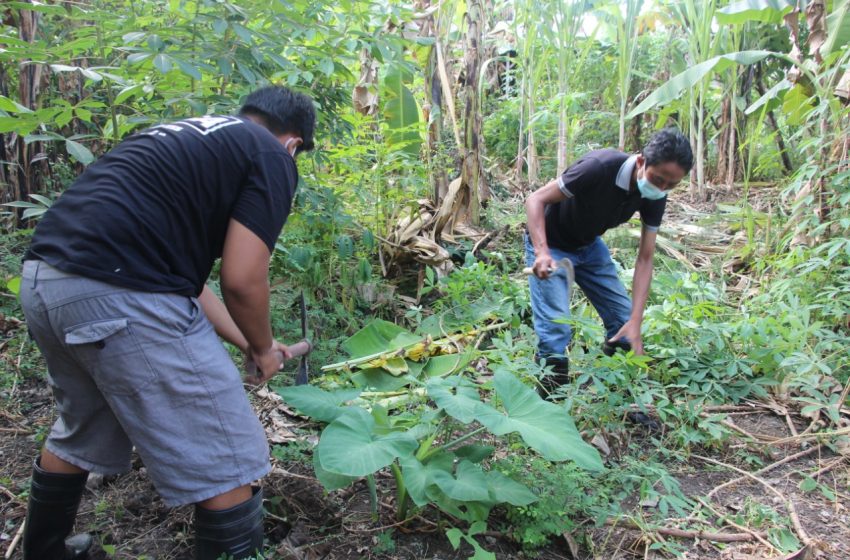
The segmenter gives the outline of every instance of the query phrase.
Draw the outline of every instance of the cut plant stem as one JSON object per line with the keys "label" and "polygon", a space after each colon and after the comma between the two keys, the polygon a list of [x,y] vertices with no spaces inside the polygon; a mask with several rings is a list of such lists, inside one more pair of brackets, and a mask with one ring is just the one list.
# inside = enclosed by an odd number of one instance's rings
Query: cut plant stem
{"label": "cut plant stem", "polygon": [[375,479],[373,474],[368,474],[366,478],[369,491],[370,501],[370,506],[372,518],[373,522],[377,522],[378,518],[378,506],[377,489]]}
{"label": "cut plant stem", "polygon": [[408,502],[408,496],[406,491],[406,487],[404,483],[403,475],[397,461],[394,461],[391,466],[391,469],[396,482],[396,520],[400,522],[407,518]]}

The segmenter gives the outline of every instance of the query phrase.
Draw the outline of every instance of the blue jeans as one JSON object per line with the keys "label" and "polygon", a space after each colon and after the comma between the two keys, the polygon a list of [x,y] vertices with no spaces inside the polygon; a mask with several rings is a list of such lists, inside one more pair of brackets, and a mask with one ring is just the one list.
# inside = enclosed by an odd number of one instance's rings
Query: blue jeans
{"label": "blue jeans", "polygon": [[[592,243],[572,252],[549,247],[553,260],[569,258],[574,266],[576,284],[581,288],[602,319],[608,339],[614,336],[630,317],[632,302],[619,278],[608,248],[598,236]],[[559,269],[544,281],[531,274],[529,278],[534,329],[539,338],[538,357],[564,356],[572,337],[572,329],[564,320],[570,317],[570,295],[566,282],[565,271]],[[533,247],[526,233],[525,246],[527,266],[532,266],[535,259]]]}

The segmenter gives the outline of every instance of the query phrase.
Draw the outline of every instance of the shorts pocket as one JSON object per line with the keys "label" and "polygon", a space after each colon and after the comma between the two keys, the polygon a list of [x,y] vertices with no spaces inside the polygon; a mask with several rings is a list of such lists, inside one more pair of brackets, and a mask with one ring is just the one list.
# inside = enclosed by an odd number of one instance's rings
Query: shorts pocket
{"label": "shorts pocket", "polygon": [[141,391],[156,378],[156,373],[152,368],[133,332],[131,322],[126,317],[88,322],[65,329],[65,344],[82,365],[90,371],[99,388],[103,393],[121,395],[134,395]]}
{"label": "shorts pocket", "polygon": [[206,318],[199,300],[195,297],[189,297],[175,294],[162,293],[153,295],[160,320],[177,334],[183,337],[194,329]]}

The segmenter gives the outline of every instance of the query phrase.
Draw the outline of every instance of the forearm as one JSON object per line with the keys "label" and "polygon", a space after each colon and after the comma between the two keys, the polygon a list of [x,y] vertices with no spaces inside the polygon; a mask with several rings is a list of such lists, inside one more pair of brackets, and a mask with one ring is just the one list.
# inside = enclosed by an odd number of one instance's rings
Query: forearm
{"label": "forearm", "polygon": [[226,341],[236,346],[244,352],[247,352],[248,346],[248,342],[242,332],[236,324],[224,304],[208,286],[204,286],[204,288],[198,299],[200,302],[205,314],[213,325],[217,334]]}
{"label": "forearm", "polygon": [[557,181],[552,181],[550,184],[529,196],[526,201],[527,225],[527,230],[536,255],[548,254],[549,250],[548,245],[545,226],[545,210],[548,198],[557,197],[561,196],[557,190]]}
{"label": "forearm", "polygon": [[652,257],[647,258],[639,256],[636,262],[632,290],[632,310],[630,320],[638,323],[642,322],[643,315],[648,297],[653,271],[653,261]]}
{"label": "forearm", "polygon": [[222,283],[222,293],[226,309],[234,325],[243,336],[245,340],[246,348],[259,352],[264,352],[271,348],[274,341],[271,330],[269,312],[269,286],[267,282],[256,282],[246,286],[232,287]]}

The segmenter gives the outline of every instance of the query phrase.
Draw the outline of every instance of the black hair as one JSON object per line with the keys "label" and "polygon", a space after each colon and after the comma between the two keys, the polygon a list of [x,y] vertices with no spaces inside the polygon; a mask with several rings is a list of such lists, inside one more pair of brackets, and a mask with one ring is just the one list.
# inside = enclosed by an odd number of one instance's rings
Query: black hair
{"label": "black hair", "polygon": [[249,94],[242,106],[239,114],[259,117],[265,127],[276,136],[288,133],[297,134],[304,142],[297,148],[296,153],[312,150],[315,146],[313,137],[316,119],[316,112],[311,98],[306,95],[292,91],[284,87],[278,86],[268,86],[259,89]]}
{"label": "black hair", "polygon": [[668,162],[676,162],[687,174],[693,166],[693,155],[690,143],[686,137],[677,129],[670,127],[662,130],[654,134],[642,151],[646,165],[650,166]]}

